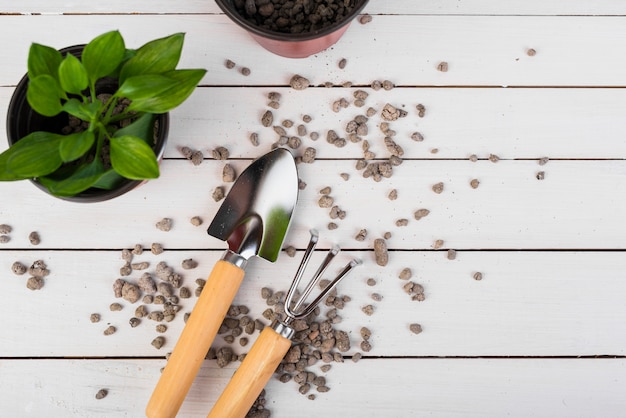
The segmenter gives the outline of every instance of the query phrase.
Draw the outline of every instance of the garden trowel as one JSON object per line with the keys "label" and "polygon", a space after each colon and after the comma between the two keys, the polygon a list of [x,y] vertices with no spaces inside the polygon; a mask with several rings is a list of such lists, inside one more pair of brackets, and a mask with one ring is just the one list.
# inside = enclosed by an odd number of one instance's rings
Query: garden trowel
{"label": "garden trowel", "polygon": [[147,406],[146,413],[148,417],[175,417],[210,347],[244,277],[246,264],[250,257],[258,256],[272,262],[276,261],[285,237],[297,199],[298,191],[298,177],[295,161],[289,150],[277,148],[254,161],[240,174],[218,211],[208,230],[209,235],[228,242],[228,248],[214,267],[172,353]]}

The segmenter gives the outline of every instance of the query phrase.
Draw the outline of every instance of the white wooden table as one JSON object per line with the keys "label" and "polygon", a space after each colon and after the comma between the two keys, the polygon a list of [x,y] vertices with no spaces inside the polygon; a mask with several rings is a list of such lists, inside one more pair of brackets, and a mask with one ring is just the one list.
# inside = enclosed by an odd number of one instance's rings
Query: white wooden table
{"label": "white wooden table", "polygon": [[[85,42],[105,31],[118,28],[131,46],[179,31],[187,32],[181,66],[208,68],[208,73],[190,99],[171,114],[171,129],[161,177],[124,196],[101,204],[74,204],[51,198],[26,182],[0,184],[0,222],[12,225],[11,241],[0,246],[1,315],[0,344],[0,416],[9,417],[140,417],[166,359],[183,327],[182,314],[167,326],[166,345],[159,351],[149,344],[156,335],[154,322],[145,320],[136,329],[127,325],[136,307],[113,297],[112,284],[119,274],[121,250],[139,244],[146,250],[135,260],[179,266],[184,258],[198,260],[198,268],[184,272],[186,285],[193,289],[195,278],[206,276],[226,246],[204,232],[219,205],[210,195],[221,182],[223,162],[210,158],[217,145],[230,149],[230,163],[240,170],[269,149],[276,135],[260,124],[270,90],[282,93],[278,121],[312,115],[308,130],[321,133],[317,143],[305,137],[302,145],[317,148],[317,162],[299,165],[299,175],[308,186],[301,191],[294,221],[285,243],[300,249],[295,258],[282,254],[276,264],[253,260],[235,303],[247,305],[256,318],[268,307],[260,297],[261,286],[286,291],[312,227],[321,231],[321,251],[336,243],[345,249],[334,269],[356,255],[365,262],[338,290],[351,298],[337,327],[351,334],[352,349],[325,374],[330,391],[312,401],[298,393],[296,384],[272,380],[265,389],[272,417],[544,416],[549,417],[626,417],[626,240],[626,68],[626,5],[615,1],[371,1],[364,11],[374,16],[370,24],[354,22],[339,44],[308,59],[292,60],[269,54],[222,14],[211,0],[82,2],[47,0],[0,1],[0,114],[5,115],[13,89],[25,71],[27,51],[31,41],[60,47]],[[324,141],[329,128],[342,133],[347,121],[365,110],[352,106],[336,114],[330,108],[335,99],[350,98],[357,87],[370,93],[365,105],[380,110],[386,102],[404,108],[410,115],[391,124],[404,151],[404,163],[380,183],[363,177],[354,165],[363,154],[359,143],[339,149]],[[221,369],[207,359],[180,412],[181,417],[204,417],[239,363]],[[10,270],[14,260],[28,264],[43,258],[51,272],[42,290],[32,291]],[[319,190],[326,186],[347,216],[335,231],[328,231],[328,210],[318,207]],[[414,271],[413,280],[425,286],[426,300],[415,303],[403,292],[399,272],[407,266]],[[373,261],[372,242],[389,231],[390,264],[382,268]],[[378,158],[388,158],[377,116],[370,118],[368,139]],[[316,87],[330,80],[336,87],[294,91],[287,86],[291,75],[306,75]],[[205,162],[194,167],[176,150],[183,145],[204,151]],[[372,329],[371,352],[360,351],[360,327]],[[392,91],[372,91],[370,82],[387,79],[396,83]],[[223,66],[226,58],[252,70],[248,77]],[[174,229],[164,233],[153,226],[164,216],[174,219]],[[148,250],[153,242],[162,243],[166,251],[157,257]],[[27,237],[32,230],[41,233],[41,244],[33,247]],[[427,207],[431,215],[416,222],[413,211]],[[192,226],[188,219],[197,215],[206,220],[202,227]],[[414,336],[407,326],[420,322],[424,332]],[[254,148],[247,137],[257,131],[262,143]],[[191,311],[195,298],[180,301],[184,312]],[[364,242],[353,239],[362,227],[369,232]],[[123,311],[108,311],[113,301],[125,304]],[[424,133],[423,143],[410,140],[413,131]],[[368,303],[376,308],[372,317],[360,311]],[[100,388],[108,388],[108,396],[99,400],[94,397]],[[102,335],[109,323],[117,328],[115,335]],[[444,182],[443,194],[433,193],[432,185]],[[90,313],[101,313],[101,323],[90,323]],[[450,64],[447,73],[436,70],[442,60]],[[423,118],[417,117],[416,104],[427,107]],[[456,260],[447,259],[447,249],[456,249]],[[359,363],[349,361],[356,352],[364,354]],[[343,71],[336,65],[342,57],[349,62]],[[401,217],[409,220],[407,227],[395,226]],[[374,291],[384,297],[379,303],[370,298]],[[376,287],[366,286],[367,278],[376,278]],[[472,178],[481,181],[477,189],[470,187]],[[481,282],[473,279],[475,271],[484,274]],[[440,249],[432,249],[438,239],[445,241]],[[397,201],[386,197],[397,188]]]}

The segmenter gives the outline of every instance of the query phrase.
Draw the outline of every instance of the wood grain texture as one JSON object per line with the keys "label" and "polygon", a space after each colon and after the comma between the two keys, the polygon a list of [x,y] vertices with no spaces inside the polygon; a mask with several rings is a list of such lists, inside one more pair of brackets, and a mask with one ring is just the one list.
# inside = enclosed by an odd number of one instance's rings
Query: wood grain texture
{"label": "wood grain texture", "polygon": [[[437,417],[464,416],[483,416],[540,417],[571,416],[594,417],[600,412],[608,416],[620,416],[626,404],[621,391],[626,381],[626,363],[623,359],[364,359],[357,363],[335,364],[326,377],[331,392],[318,394],[313,402],[299,394],[293,381],[283,384],[273,379],[267,386],[268,408],[276,418],[307,418],[322,415],[338,415],[374,418],[386,415],[409,417],[427,415]],[[143,416],[143,406],[149,395],[148,385],[157,378],[163,360],[66,360],[0,361],[3,378],[0,383],[3,395],[13,402],[3,403],[5,413],[10,416],[30,417],[49,416],[85,418]],[[221,369],[207,363],[202,369],[179,415],[186,418],[205,417],[237,365]],[[109,388],[108,397],[95,400],[95,393],[102,388]]]}
{"label": "wood grain texture", "polygon": [[[58,47],[82,43],[107,30],[120,29],[131,48],[176,31],[187,33],[180,66],[208,68],[208,73],[189,100],[173,112],[161,178],[113,201],[92,205],[71,204],[50,197],[26,183],[0,183],[0,223],[12,224],[11,241],[0,245],[0,275],[5,319],[0,337],[0,416],[103,417],[142,416],[168,352],[172,350],[197,297],[180,300],[181,311],[160,335],[155,322],[144,317],[135,329],[129,323],[138,305],[113,297],[112,283],[121,276],[121,249],[140,244],[145,251],[134,259],[150,266],[125,278],[133,283],[162,260],[184,275],[183,285],[194,292],[197,278],[205,278],[227,245],[206,235],[206,227],[220,204],[211,198],[215,187],[231,188],[221,180],[223,165],[229,162],[238,173],[279,139],[273,129],[259,124],[271,91],[281,92],[280,108],[274,111],[274,126],[290,119],[298,125],[305,113],[312,117],[306,131],[320,133],[317,142],[304,135],[296,157],[312,146],[317,152],[315,163],[298,165],[304,187],[285,244],[299,249],[295,258],[282,253],[276,264],[254,259],[234,303],[249,306],[251,318],[261,318],[267,307],[259,289],[287,290],[313,226],[322,233],[314,265],[334,243],[345,249],[325,274],[329,277],[354,256],[365,262],[337,288],[340,295],[350,295],[337,327],[350,335],[351,347],[343,363],[333,363],[326,377],[331,390],[311,401],[297,392],[297,384],[271,380],[266,389],[272,417],[350,416],[621,417],[626,406],[622,391],[626,381],[625,270],[626,108],[623,41],[626,37],[624,6],[618,2],[573,0],[568,2],[466,0],[371,2],[364,11],[374,16],[367,26],[354,22],[336,46],[304,60],[285,59],[268,53],[225,16],[211,0],[94,2],[31,0],[12,2],[0,0],[0,35],[7,40],[0,54],[0,114],[6,114],[13,88],[24,74],[29,43],[38,42]],[[391,124],[405,160],[388,180],[365,179],[355,165],[363,156],[362,142],[339,148],[325,142],[329,129],[344,136],[346,124],[371,106],[379,112],[369,120],[366,138],[378,162],[388,159],[379,113],[387,102],[409,113]],[[181,409],[180,417],[205,417],[240,362],[222,368],[206,359]],[[51,271],[40,291],[26,289],[27,276],[14,276],[10,267],[16,260],[28,265],[42,258]],[[404,267],[413,270],[411,280],[424,286],[425,301],[412,301],[398,275]],[[329,186],[335,204],[347,212],[345,219],[334,219],[318,203],[320,189]],[[371,242],[389,232],[389,264],[383,268],[375,263]],[[179,150],[182,145],[203,151],[206,160],[198,167],[183,159]],[[313,85],[302,92],[289,89],[289,78],[296,73],[308,77]],[[371,352],[361,351],[360,327],[371,328]],[[213,160],[210,151],[224,145],[231,151],[229,161]],[[371,82],[388,79],[397,85],[392,91],[372,90]],[[159,231],[154,225],[165,216],[175,220],[172,232]],[[364,107],[355,107],[352,94],[360,88],[369,94]],[[39,231],[42,241],[38,247],[27,241],[30,231]],[[332,104],[345,97],[350,107],[334,113]],[[148,251],[152,243],[162,243],[166,252],[155,256]],[[149,343],[158,335],[166,336],[165,344],[159,351]],[[422,207],[431,213],[417,222],[412,214]],[[200,265],[184,271],[181,261],[192,258]],[[201,215],[205,224],[196,228],[188,220]],[[94,399],[101,387],[110,390],[106,399]],[[361,228],[369,231],[364,242],[354,239]],[[416,336],[408,328],[418,322],[424,331]],[[259,133],[260,146],[250,144],[250,133]],[[424,135],[423,143],[409,139],[416,130]],[[225,69],[225,58],[237,62],[237,69]],[[417,117],[417,103],[426,107],[424,118]],[[444,183],[442,194],[433,193],[433,184]],[[356,352],[365,356],[358,364],[349,360]],[[108,309],[113,301],[123,305],[121,312]],[[441,61],[448,62],[448,72],[436,71]],[[225,346],[224,335],[218,335],[214,347]],[[252,69],[247,78],[238,71],[242,65]],[[110,324],[118,330],[110,336],[102,335]],[[100,313],[101,322],[90,323],[91,313]],[[375,313],[367,316],[361,308],[371,304]],[[448,249],[457,250],[454,261],[447,258]],[[394,188],[399,192],[396,201],[387,197]],[[237,355],[248,350],[234,342]],[[342,71],[337,64],[344,57],[348,63]],[[5,117],[0,117],[0,132],[5,132]],[[247,336],[253,344],[259,332]]]}
{"label": "wood grain texture", "polygon": [[[0,85],[15,85],[25,72],[26,57],[30,43],[37,42],[59,48],[85,42],[107,30],[120,29],[128,46],[136,48],[149,40],[177,32],[185,32],[187,37],[180,67],[205,68],[209,71],[200,84],[213,85],[242,85],[285,86],[293,74],[299,73],[309,77],[314,86],[329,81],[339,84],[348,81],[360,85],[368,85],[375,79],[389,79],[399,86],[624,86],[622,40],[626,34],[625,16],[427,16],[383,15],[366,25],[352,25],[340,41],[330,49],[305,59],[287,59],[272,54],[257,45],[248,34],[222,15],[116,15],[114,19],[107,15],[78,15],[2,16],[3,23],[0,33],[14,40],[0,52]],[[246,78],[234,70],[228,71],[223,64],[227,57],[241,66],[251,67],[251,74]],[[438,72],[437,67],[442,60],[449,63],[449,72]],[[342,57],[350,61],[343,72],[337,68],[337,64]],[[70,25],[76,32],[56,30],[61,25]],[[528,57],[528,48],[536,48],[536,56]],[[411,46],[411,53],[406,53],[407,44]]]}
{"label": "wood grain texture", "polygon": [[[366,326],[372,330],[372,351],[363,355],[389,357],[422,356],[561,356],[626,355],[626,337],[620,332],[626,312],[623,301],[626,296],[626,286],[622,278],[626,262],[621,252],[517,251],[459,251],[455,260],[448,260],[445,251],[392,252],[388,267],[377,266],[370,251],[343,251],[324,276],[330,278],[353,256],[365,262],[338,286],[338,293],[353,298],[339,314],[343,318],[338,327],[351,335],[352,347],[348,354],[360,352],[359,328]],[[157,335],[155,321],[143,317],[139,327],[131,328],[129,323],[141,301],[134,304],[114,297],[112,287],[122,264],[118,251],[3,251],[0,258],[0,277],[9,296],[3,304],[13,319],[6,322],[0,335],[0,357],[162,357],[172,350],[182,330],[184,313],[191,312],[197,298],[180,299],[181,310],[173,322],[167,322],[166,343],[159,351],[149,344]],[[302,252],[293,258],[282,254],[276,264],[253,260],[247,270],[247,275],[233,303],[250,308],[249,317],[269,323],[261,314],[268,308],[259,293],[264,286],[277,291],[286,291],[298,266]],[[147,270],[135,272],[125,280],[136,283],[144,271],[153,273],[157,263],[163,261],[184,276],[183,285],[193,292],[196,288],[195,279],[204,277],[222,253],[217,251],[168,251],[158,256],[144,254],[136,259],[152,264]],[[51,271],[42,290],[32,291],[25,287],[26,278],[8,272],[14,259],[27,264],[42,258]],[[424,285],[426,299],[422,302],[412,301],[402,288],[406,281],[397,278],[405,266],[413,271],[412,281]],[[199,262],[195,270],[184,270],[179,266],[187,257]],[[422,324],[424,332],[414,336],[407,327],[413,322]],[[115,326],[118,332],[108,337],[102,334],[109,324]],[[109,304],[122,303],[123,311],[109,312]],[[370,303],[375,313],[369,317],[360,310]],[[102,322],[90,323],[90,313],[100,313]],[[224,345],[223,335],[218,335],[214,346],[218,348]],[[162,305],[147,305],[148,312],[162,310]],[[319,263],[324,254],[317,251],[311,263]],[[366,284],[367,278],[374,278],[378,284],[372,287]],[[247,351],[236,343],[233,347],[239,354]],[[477,282],[472,275],[482,271],[483,279]],[[382,300],[375,303],[371,293],[381,294]],[[259,332],[249,336],[252,343]]]}

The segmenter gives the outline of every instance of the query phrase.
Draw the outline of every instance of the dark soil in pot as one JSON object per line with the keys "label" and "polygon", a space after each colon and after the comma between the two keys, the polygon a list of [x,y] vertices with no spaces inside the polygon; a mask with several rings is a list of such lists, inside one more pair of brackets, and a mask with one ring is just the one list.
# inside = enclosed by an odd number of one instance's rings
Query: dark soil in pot
{"label": "dark soil in pot", "polygon": [[[68,134],[66,130],[70,123],[68,114],[64,112],[54,117],[46,117],[39,114],[32,109],[27,100],[26,95],[29,80],[26,74],[18,84],[9,104],[7,119],[7,136],[9,145],[12,145],[30,133],[37,131],[46,131],[61,134]],[[145,181],[137,180],[122,179],[118,187],[111,190],[92,188],[73,196],[57,198],[77,202],[97,202],[109,200],[119,196],[141,185]],[[169,124],[169,114],[156,115],[154,143],[150,144],[160,162],[162,158],[168,134]],[[117,87],[117,82],[113,79],[98,80],[96,87],[98,93],[113,93]],[[59,50],[63,55],[70,53],[80,58],[84,45],[78,45]],[[30,181],[48,194],[48,190],[44,186],[35,180]]]}
{"label": "dark soil in pot", "polygon": [[346,30],[353,19],[358,15],[368,2],[367,0],[217,0],[217,4],[228,17],[247,31],[257,42],[270,51],[279,55],[292,58],[300,58],[309,56],[325,49],[336,43]]}

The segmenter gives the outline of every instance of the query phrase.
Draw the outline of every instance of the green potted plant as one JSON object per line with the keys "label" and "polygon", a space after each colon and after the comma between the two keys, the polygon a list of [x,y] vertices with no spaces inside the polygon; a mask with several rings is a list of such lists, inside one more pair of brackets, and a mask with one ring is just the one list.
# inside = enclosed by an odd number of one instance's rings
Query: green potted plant
{"label": "green potted plant", "polygon": [[180,33],[151,41],[135,50],[127,48],[121,34],[115,30],[98,36],[88,43],[60,50],[34,43],[30,47],[28,58],[28,72],[18,85],[9,105],[7,120],[7,131],[10,147],[0,155],[0,181],[30,180],[46,192],[64,199],[78,201],[99,201],[112,198],[128,191],[145,181],[159,177],[159,160],[162,155],[168,132],[168,112],[186,100],[206,73],[205,69],[177,69],[185,35]]}

